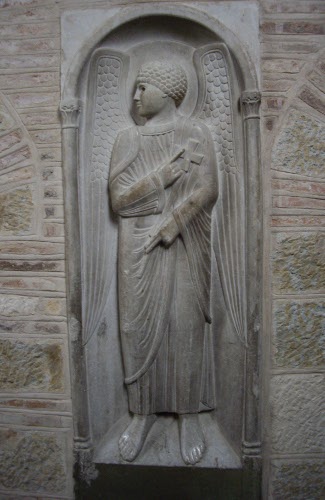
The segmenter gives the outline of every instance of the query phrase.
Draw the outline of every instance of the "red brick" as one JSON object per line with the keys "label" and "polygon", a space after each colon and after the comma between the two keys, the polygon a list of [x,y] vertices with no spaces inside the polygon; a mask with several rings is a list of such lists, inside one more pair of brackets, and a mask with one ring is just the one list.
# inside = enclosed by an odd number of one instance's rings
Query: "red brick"
{"label": "red brick", "polygon": [[56,86],[59,88],[59,72],[34,72],[32,73],[21,73],[17,74],[5,75],[4,74],[0,75],[0,89],[19,89],[28,88]]}
{"label": "red brick", "polygon": [[312,34],[315,35],[320,35],[324,34],[324,24],[308,22],[304,21],[290,21],[292,22],[287,22],[283,24],[283,33],[290,34],[295,34],[308,35]]}
{"label": "red brick", "polygon": [[307,88],[305,88],[299,95],[300,99],[310,106],[318,111],[323,114],[325,114],[325,100],[318,97],[311,89]]}
{"label": "red brick", "polygon": [[21,130],[16,130],[0,138],[0,153],[1,153],[7,149],[19,143],[22,139],[22,134]]}
{"label": "red brick", "polygon": [[279,190],[304,194],[310,194],[325,196],[325,183],[309,181],[292,180],[282,179],[272,179],[272,190]]}
{"label": "red brick", "polygon": [[260,26],[261,32],[267,34],[273,34],[275,33],[276,25],[274,22],[263,22]]}
{"label": "red brick", "polygon": [[58,50],[60,48],[59,39],[48,39],[30,40],[0,40],[0,52],[2,55],[13,54],[11,55],[26,54],[30,53],[33,54],[38,53],[43,53],[50,52],[54,50]]}
{"label": "red brick", "polygon": [[266,101],[266,105],[267,109],[274,110],[281,110],[285,102],[285,98],[275,97],[273,98],[267,98]]}
{"label": "red brick", "polygon": [[276,227],[282,226],[282,227],[286,226],[290,227],[291,226],[298,226],[317,227],[321,227],[325,226],[325,216],[273,216],[271,219],[271,226]]}
{"label": "red brick", "polygon": [[325,209],[325,200],[312,198],[297,197],[285,196],[274,196],[273,199],[273,208],[290,208],[311,209]]}
{"label": "red brick", "polygon": [[28,146],[25,147],[20,149],[7,155],[2,158],[0,158],[0,170],[10,167],[24,161],[25,160],[30,160],[32,156],[30,150]]}

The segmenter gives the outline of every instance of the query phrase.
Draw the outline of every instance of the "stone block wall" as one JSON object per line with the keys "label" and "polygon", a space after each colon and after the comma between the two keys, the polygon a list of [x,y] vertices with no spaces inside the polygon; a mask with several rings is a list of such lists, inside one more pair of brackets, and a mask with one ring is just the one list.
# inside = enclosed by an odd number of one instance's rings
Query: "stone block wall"
{"label": "stone block wall", "polygon": [[276,500],[320,500],[325,495],[325,434],[323,420],[325,412],[324,386],[325,354],[325,157],[325,4],[320,2],[280,1],[264,3],[261,25],[262,71],[262,87],[263,91],[262,120],[263,162],[265,189],[265,284],[269,286],[269,297],[265,297],[265,337],[263,358],[264,384],[264,496]]}
{"label": "stone block wall", "polygon": [[[0,354],[0,498],[72,498],[72,412],[70,394],[68,345],[66,315],[63,190],[61,156],[61,131],[58,113],[60,98],[60,14],[65,10],[104,7],[129,2],[85,0],[0,0]],[[325,449],[321,420],[324,413],[324,312],[325,290],[324,241],[325,211],[325,58],[325,2],[316,0],[259,0],[260,24],[262,91],[262,159],[265,210],[264,251],[265,286],[264,327],[261,359],[264,468],[264,499],[321,499],[324,495],[323,486]]]}
{"label": "stone block wall", "polygon": [[30,1],[0,1],[0,10],[0,389],[0,498],[72,498],[72,414],[70,394],[65,283],[64,220],[61,151],[61,129],[58,111],[60,96],[60,12],[58,2]]}

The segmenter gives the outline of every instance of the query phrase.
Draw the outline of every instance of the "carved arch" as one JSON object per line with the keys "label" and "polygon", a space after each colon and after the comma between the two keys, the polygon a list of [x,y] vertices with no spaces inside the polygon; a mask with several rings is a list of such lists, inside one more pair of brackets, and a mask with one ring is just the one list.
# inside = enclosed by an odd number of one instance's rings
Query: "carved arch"
{"label": "carved arch", "polygon": [[261,315],[261,224],[261,208],[259,154],[259,116],[258,112],[260,99],[257,74],[253,63],[235,34],[217,20],[198,9],[176,5],[171,12],[170,7],[162,5],[155,6],[145,5],[129,9],[123,8],[108,21],[103,20],[94,32],[90,33],[85,42],[71,58],[69,67],[62,81],[62,102],[64,169],[66,192],[67,222],[67,242],[69,285],[68,295],[69,305],[69,327],[71,339],[71,355],[73,368],[72,379],[76,417],[75,428],[75,436],[76,450],[80,453],[91,449],[91,443],[87,394],[84,389],[87,385],[85,361],[81,335],[81,262],[80,249],[76,243],[80,241],[77,174],[78,168],[77,154],[78,134],[78,120],[80,108],[79,95],[79,79],[92,52],[111,31],[128,22],[150,16],[166,15],[191,21],[201,25],[208,29],[227,45],[236,62],[243,81],[242,86],[243,90],[241,102],[245,134],[246,168],[246,182],[250,188],[247,192],[249,196],[246,202],[251,216],[258,223],[247,227],[248,276],[251,281],[247,291],[248,297],[247,312],[248,346],[246,360],[246,394],[245,409],[246,415],[243,442],[243,458],[252,457],[258,460],[260,455],[260,442],[258,426],[258,396],[254,389],[258,375],[258,338],[260,333]]}

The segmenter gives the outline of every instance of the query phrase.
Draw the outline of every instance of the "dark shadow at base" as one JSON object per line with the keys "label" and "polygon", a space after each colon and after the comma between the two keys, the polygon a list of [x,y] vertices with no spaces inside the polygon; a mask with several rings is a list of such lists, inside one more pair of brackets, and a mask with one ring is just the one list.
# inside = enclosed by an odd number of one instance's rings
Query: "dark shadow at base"
{"label": "dark shadow at base", "polygon": [[[191,467],[165,467],[118,465],[97,464],[98,477],[89,485],[79,479],[76,480],[75,495],[76,500],[253,500],[261,499],[259,492],[259,478],[252,471],[207,469]],[[76,477],[79,471],[76,470]]]}

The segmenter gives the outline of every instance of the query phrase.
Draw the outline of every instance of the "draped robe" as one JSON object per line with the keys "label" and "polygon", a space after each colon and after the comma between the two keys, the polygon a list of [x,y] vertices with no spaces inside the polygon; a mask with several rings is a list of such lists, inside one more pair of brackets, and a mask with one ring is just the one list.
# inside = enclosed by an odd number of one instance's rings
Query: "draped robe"
{"label": "draped robe", "polygon": [[[213,408],[213,362],[211,349],[210,314],[211,244],[211,212],[217,197],[217,170],[213,142],[208,128],[201,122],[178,117],[174,122],[160,126],[133,127],[120,132],[114,144],[110,168],[109,190],[112,207],[119,217],[118,283],[121,344],[130,411],[139,414],[147,414],[164,412],[183,413],[195,413]],[[177,234],[174,243],[168,248],[160,244],[147,254],[145,247],[164,221],[173,217],[176,222]],[[172,186],[164,188],[158,170],[170,160],[180,149],[186,149],[180,160],[186,171]]]}

